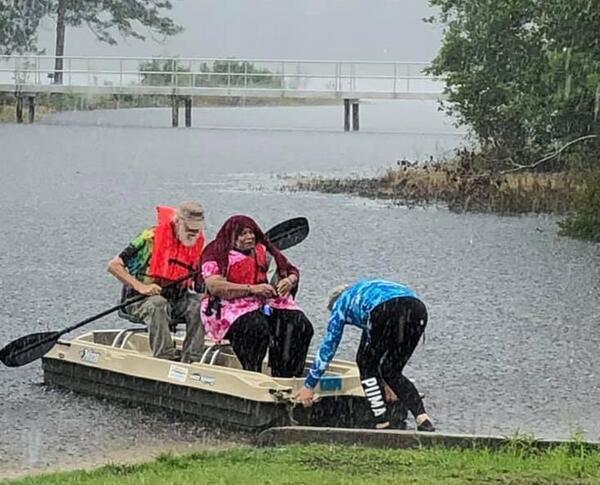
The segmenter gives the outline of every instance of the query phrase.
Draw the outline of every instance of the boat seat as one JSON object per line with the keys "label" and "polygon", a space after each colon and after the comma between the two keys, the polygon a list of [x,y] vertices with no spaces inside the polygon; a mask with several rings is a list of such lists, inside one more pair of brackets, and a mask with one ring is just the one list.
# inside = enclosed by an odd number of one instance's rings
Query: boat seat
{"label": "boat seat", "polygon": [[231,349],[231,345],[229,341],[225,340],[218,343],[214,343],[207,345],[205,350],[199,362],[201,364],[215,365],[217,359],[222,350]]}

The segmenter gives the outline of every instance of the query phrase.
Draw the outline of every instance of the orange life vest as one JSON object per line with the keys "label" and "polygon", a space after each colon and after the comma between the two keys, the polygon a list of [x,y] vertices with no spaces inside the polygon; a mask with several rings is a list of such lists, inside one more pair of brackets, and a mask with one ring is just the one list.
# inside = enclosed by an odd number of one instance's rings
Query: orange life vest
{"label": "orange life vest", "polygon": [[246,256],[245,258],[235,263],[228,266],[227,275],[227,281],[240,284],[258,284],[267,282],[267,254],[266,247],[261,244],[257,244],[253,255]]}
{"label": "orange life vest", "polygon": [[[189,273],[191,268],[197,269],[205,242],[204,234],[200,233],[198,239],[194,245],[189,247],[185,246],[177,239],[173,220],[176,214],[176,209],[171,207],[163,206],[157,206],[157,224],[154,235],[154,242],[150,261],[148,274],[154,279],[172,281],[185,277]],[[179,264],[172,262],[176,260]]]}

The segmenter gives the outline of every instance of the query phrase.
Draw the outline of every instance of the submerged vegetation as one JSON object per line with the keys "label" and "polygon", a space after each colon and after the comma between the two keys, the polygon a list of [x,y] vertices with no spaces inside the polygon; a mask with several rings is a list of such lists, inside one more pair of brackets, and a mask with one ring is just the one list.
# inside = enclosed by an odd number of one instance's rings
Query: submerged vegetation
{"label": "submerged vegetation", "polygon": [[388,169],[382,176],[370,178],[329,179],[325,178],[303,178],[295,181],[289,186],[293,190],[308,190],[329,193],[347,193],[365,197],[387,199],[408,205],[435,203],[443,204],[453,211],[493,212],[503,214],[536,213],[568,213],[576,207],[578,196],[585,188],[585,181],[578,175],[550,173],[526,173],[496,174],[479,170],[465,163],[438,163],[415,166],[400,161],[400,166]]}
{"label": "submerged vegetation", "polygon": [[317,483],[321,484],[346,483],[429,483],[433,484],[466,483],[597,483],[600,478],[600,452],[577,442],[546,450],[540,450],[525,441],[511,441],[501,450],[477,449],[426,449],[406,450],[374,449],[357,447],[316,445],[261,449],[241,448],[224,451],[208,451],[185,456],[164,455],[154,462],[136,465],[110,465],[91,471],[81,471],[42,475],[9,482],[24,485],[142,483],[148,484],[235,483]]}

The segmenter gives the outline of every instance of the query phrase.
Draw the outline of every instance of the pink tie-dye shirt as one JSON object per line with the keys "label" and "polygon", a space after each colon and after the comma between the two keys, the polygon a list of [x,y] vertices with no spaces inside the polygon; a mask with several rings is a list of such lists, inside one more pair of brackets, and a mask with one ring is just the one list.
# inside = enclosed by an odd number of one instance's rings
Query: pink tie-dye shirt
{"label": "pink tie-dye shirt", "polygon": [[[209,316],[205,313],[208,306],[209,298],[204,298],[201,304],[201,316],[204,327],[210,338],[216,342],[219,342],[223,340],[229,329],[238,318],[248,313],[259,309],[266,304],[272,308],[290,310],[301,310],[291,295],[285,297],[267,298],[252,295],[252,296],[241,297],[232,299],[221,299],[220,316],[218,319],[215,311]],[[202,275],[205,279],[211,276],[217,276],[221,275],[218,265],[215,261],[207,261],[202,266]],[[229,252],[228,261],[229,266],[247,257],[239,252],[233,250]]]}

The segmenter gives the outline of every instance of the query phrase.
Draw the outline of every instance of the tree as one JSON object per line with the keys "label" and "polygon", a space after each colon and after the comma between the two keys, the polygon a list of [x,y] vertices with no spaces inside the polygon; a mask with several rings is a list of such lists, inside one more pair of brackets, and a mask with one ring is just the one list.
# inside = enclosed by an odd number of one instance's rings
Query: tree
{"label": "tree", "polygon": [[200,71],[207,74],[198,74],[195,79],[194,86],[217,87],[222,87],[226,86],[235,87],[283,88],[283,78],[266,68],[261,68],[250,62],[233,59],[215,60],[210,66],[204,62],[200,67]]}
{"label": "tree", "polygon": [[446,26],[442,47],[428,72],[446,77],[447,111],[458,116],[459,123],[470,126],[478,138],[485,158],[497,169],[503,164],[522,169],[553,168],[547,161],[560,159],[547,153],[553,151],[569,162],[576,162],[585,169],[582,173],[583,182],[576,213],[561,224],[562,234],[600,241],[600,40],[597,34],[600,30],[600,0],[428,0],[440,12],[429,21],[439,21]]}
{"label": "tree", "polygon": [[157,58],[151,61],[143,62],[139,64],[139,71],[141,75],[141,84],[152,86],[173,86],[175,79],[175,73],[177,73],[178,83],[183,86],[188,86],[192,84],[196,87],[246,87],[279,88],[283,87],[283,78],[268,69],[258,67],[254,64],[246,61],[239,61],[235,59],[217,60],[210,64],[202,62],[197,68],[196,74],[192,73],[191,68],[183,66],[181,62],[173,59],[162,60]]}
{"label": "tree", "polygon": [[573,1],[568,0],[430,0],[431,5],[439,8],[439,14],[433,20],[445,24],[446,30],[441,48],[429,73],[446,77],[449,102],[447,110],[458,117],[459,123],[471,126],[485,151],[489,151],[500,161],[529,162],[548,150],[549,146],[555,147],[579,137],[598,132],[600,96],[600,42],[596,34],[600,29],[600,0]]}
{"label": "tree", "polygon": [[48,2],[44,0],[0,0],[0,55],[8,55],[14,53],[19,53],[30,52],[34,50],[37,38],[37,32],[41,19],[48,13]]}
{"label": "tree", "polygon": [[189,73],[189,69],[183,67],[177,60],[171,59],[166,60],[154,59],[153,60],[140,63],[138,70],[139,70],[141,77],[141,84],[148,86],[170,86],[174,84],[174,80],[173,77],[175,72],[180,73]]}
{"label": "tree", "polygon": [[48,0],[51,4],[51,9],[56,15],[55,83],[62,84],[62,75],[66,25],[77,26],[87,25],[99,40],[114,46],[117,42],[113,34],[115,30],[123,37],[133,37],[144,41],[145,36],[136,29],[138,25],[145,27],[149,32],[167,36],[175,35],[183,30],[181,26],[174,23],[172,19],[164,16],[164,12],[172,8],[171,2],[167,0]]}

